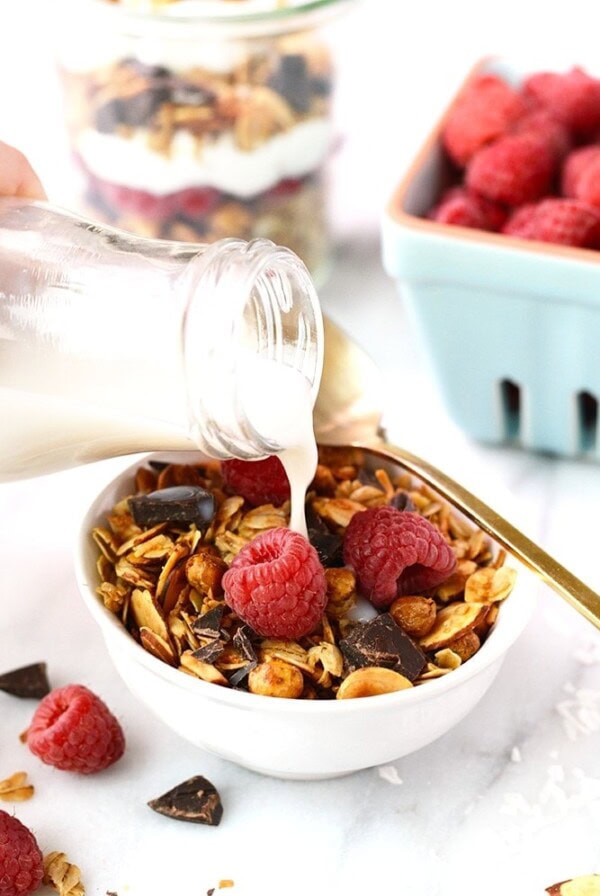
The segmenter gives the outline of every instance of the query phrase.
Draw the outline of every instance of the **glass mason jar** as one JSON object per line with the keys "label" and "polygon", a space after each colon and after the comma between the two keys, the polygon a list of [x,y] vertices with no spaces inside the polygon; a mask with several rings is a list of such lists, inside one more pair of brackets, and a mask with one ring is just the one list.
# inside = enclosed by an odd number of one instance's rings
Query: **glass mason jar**
{"label": "glass mason jar", "polygon": [[112,456],[147,450],[199,448],[214,458],[258,458],[296,447],[311,424],[323,363],[323,324],[316,293],[305,265],[291,251],[264,240],[227,239],[208,245],[150,240],[90,222],[46,204],[14,199],[1,199],[0,212],[0,480],[22,478]]}
{"label": "glass mason jar", "polygon": [[71,146],[85,183],[84,212],[119,227],[148,237],[207,242],[227,237],[266,238],[292,249],[306,263],[314,279],[321,282],[327,269],[330,251],[327,218],[326,164],[332,148],[332,93],[334,77],[332,54],[327,37],[329,20],[354,0],[237,0],[144,0],[67,0],[65,21],[70,23],[59,39],[58,55]]}

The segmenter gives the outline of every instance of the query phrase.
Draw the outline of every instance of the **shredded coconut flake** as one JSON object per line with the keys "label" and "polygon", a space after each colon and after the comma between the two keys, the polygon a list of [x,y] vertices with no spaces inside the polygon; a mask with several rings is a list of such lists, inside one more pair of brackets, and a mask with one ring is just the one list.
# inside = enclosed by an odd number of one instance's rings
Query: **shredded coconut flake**
{"label": "shredded coconut flake", "polygon": [[600,663],[600,639],[592,639],[594,640],[589,640],[583,644],[574,652],[574,656],[581,664],[590,666],[595,665]]}
{"label": "shredded coconut flake", "polygon": [[522,758],[521,752],[518,746],[514,746],[511,751],[510,756],[511,761],[516,763],[521,762]]}
{"label": "shredded coconut flake", "polygon": [[400,777],[395,766],[388,765],[378,767],[378,773],[381,778],[391,784],[396,785],[400,785],[404,782]]}
{"label": "shredded coconut flake", "polygon": [[600,691],[587,688],[576,688],[571,684],[566,684],[564,690],[572,696],[556,704],[556,709],[562,720],[564,729],[569,739],[573,741],[577,740],[580,735],[588,735],[600,730]]}

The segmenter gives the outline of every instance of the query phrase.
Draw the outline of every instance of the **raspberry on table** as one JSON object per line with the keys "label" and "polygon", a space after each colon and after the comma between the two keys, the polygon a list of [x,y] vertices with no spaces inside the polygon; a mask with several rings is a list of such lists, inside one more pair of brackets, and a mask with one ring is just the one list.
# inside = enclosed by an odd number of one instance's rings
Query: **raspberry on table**
{"label": "raspberry on table", "polygon": [[473,79],[457,99],[450,112],[444,127],[442,138],[446,150],[455,163],[461,166],[465,166],[477,151],[503,134],[513,122],[526,112],[526,104],[518,92],[500,78],[490,74],[483,74]]}
{"label": "raspberry on table", "polygon": [[44,870],[42,853],[32,832],[15,817],[0,809],[0,896],[26,896],[38,889],[42,881]]}
{"label": "raspberry on table", "polygon": [[124,752],[125,740],[120,724],[101,699],[84,686],[75,684],[53,690],[39,704],[27,733],[27,744],[31,751],[44,762],[59,769],[87,774],[101,771],[118,760]]}
{"label": "raspberry on table", "polygon": [[555,198],[549,198],[538,203],[526,205],[516,210],[503,228],[504,233],[516,237],[582,248],[600,248],[600,210],[578,200]]}
{"label": "raspberry on table", "polygon": [[462,187],[454,187],[447,190],[442,196],[439,203],[430,211],[428,216],[433,220],[442,223],[491,231],[499,231],[507,219],[507,213],[505,208],[471,192]]}
{"label": "raspberry on table", "polygon": [[547,192],[557,165],[557,161],[553,153],[544,140],[530,134],[504,136],[491,145],[480,150],[472,159],[466,173],[466,183],[469,188],[490,200],[512,206],[534,201]]}
{"label": "raspberry on table", "polygon": [[582,138],[592,136],[600,126],[600,80],[592,77],[579,67],[575,67],[564,73],[538,72],[525,79],[523,83],[523,96],[547,108],[553,116],[569,127],[575,136]]}
{"label": "raspberry on table", "polygon": [[260,534],[242,548],[223,577],[222,583],[227,605],[260,636],[296,639],[310,633],[319,622],[325,609],[327,585],[324,571],[316,551],[304,536],[285,528],[276,528]]}
{"label": "raspberry on table", "polygon": [[396,597],[406,594],[418,594],[443,582],[455,570],[456,560],[454,552],[436,527],[419,514],[409,511],[400,511],[390,506],[379,506],[354,515],[346,530],[344,541],[344,560],[355,572],[360,591],[377,608],[387,607]]}
{"label": "raspberry on table", "polygon": [[275,456],[270,456],[262,460],[252,461],[234,459],[222,461],[221,470],[225,484],[233,492],[241,496],[252,506],[258,506],[269,503],[278,506],[290,498],[290,487],[286,472],[279,458]]}

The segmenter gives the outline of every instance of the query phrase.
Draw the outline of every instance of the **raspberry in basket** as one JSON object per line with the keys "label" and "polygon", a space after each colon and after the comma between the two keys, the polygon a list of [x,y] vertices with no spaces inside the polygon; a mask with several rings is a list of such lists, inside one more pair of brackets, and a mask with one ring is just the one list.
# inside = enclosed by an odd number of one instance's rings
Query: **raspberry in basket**
{"label": "raspberry in basket", "polygon": [[405,594],[417,594],[441,583],[453,572],[456,564],[455,554],[436,527],[419,514],[407,511],[400,511],[390,506],[380,506],[355,514],[347,527],[344,540],[344,560],[355,572],[361,593],[377,608],[387,607],[397,596]]}
{"label": "raspberry in basket", "polygon": [[320,620],[325,608],[327,587],[324,571],[316,551],[304,536],[285,528],[276,528],[258,535],[238,553],[222,580],[226,603],[259,634],[265,637],[297,639],[311,632]]}
{"label": "raspberry in basket", "polygon": [[523,83],[523,92],[525,97],[547,108],[555,118],[567,125],[577,137],[591,137],[600,126],[600,80],[592,77],[580,68],[576,67],[565,73],[539,72],[528,77]]}
{"label": "raspberry in basket", "polygon": [[465,165],[480,148],[494,140],[506,131],[510,124],[518,119],[525,111],[526,107],[524,101],[516,91],[497,76],[489,74],[479,76],[472,81],[458,99],[451,110],[444,129],[443,140],[446,149],[451,158],[459,165]]}
{"label": "raspberry in basket", "polygon": [[462,187],[452,187],[443,194],[439,203],[429,213],[430,218],[441,223],[492,231],[499,231],[505,222],[507,216],[505,208],[480,196],[469,192]]}
{"label": "raspberry in basket", "polygon": [[32,752],[44,762],[63,770],[89,774],[102,770],[118,760],[124,752],[125,744],[123,732],[119,723],[100,698],[82,685],[70,685],[51,691],[39,704],[27,733],[27,744]]}
{"label": "raspberry in basket", "polygon": [[30,830],[26,827],[15,817],[0,809],[0,896],[25,896],[37,890],[42,880],[44,871],[42,854],[34,837]]}
{"label": "raspberry in basket", "polygon": [[515,211],[503,229],[504,233],[524,239],[529,239],[581,248],[600,248],[600,210],[578,200],[568,199],[550,198],[534,204],[526,205]]}
{"label": "raspberry in basket", "polygon": [[553,175],[557,166],[557,158],[545,140],[536,135],[526,133],[500,138],[493,144],[480,150],[472,159],[466,172],[466,183],[469,189],[490,200],[512,206],[534,201],[547,192]]}
{"label": "raspberry in basket", "polygon": [[280,505],[290,497],[290,487],[288,479],[282,464],[278,457],[272,456],[254,462],[234,459],[223,461],[221,465],[221,470],[225,484],[233,492],[244,497],[247,502],[254,506],[270,503],[276,506]]}

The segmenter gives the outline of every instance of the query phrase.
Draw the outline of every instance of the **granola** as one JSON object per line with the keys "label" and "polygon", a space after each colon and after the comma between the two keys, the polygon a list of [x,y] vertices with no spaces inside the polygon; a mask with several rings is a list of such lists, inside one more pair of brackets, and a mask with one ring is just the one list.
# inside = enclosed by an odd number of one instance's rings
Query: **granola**
{"label": "granola", "polygon": [[[328,241],[323,170],[332,145],[332,107],[333,67],[329,48],[313,29],[236,39],[183,35],[159,38],[150,60],[143,38],[120,35],[116,24],[114,34],[101,32],[98,39],[105,44],[101,64],[90,50],[90,64],[72,66],[67,43],[60,68],[68,127],[74,155],[85,181],[84,211],[97,219],[144,236],[205,244],[230,236],[243,239],[264,238],[293,249],[315,275],[326,264]],[[179,27],[174,17],[170,29]]]}
{"label": "granola", "polygon": [[[140,468],[135,478],[139,495],[186,482],[211,492],[215,500],[215,516],[201,531],[195,524],[163,522],[146,528],[134,522],[128,496],[119,501],[92,535],[98,547],[99,598],[147,652],[185,674],[222,686],[278,697],[297,699],[341,699],[389,692],[415,686],[450,673],[479,651],[515,581],[515,571],[504,565],[506,556],[480,531],[469,524],[425,485],[415,483],[407,473],[384,469],[370,469],[364,456],[354,451],[349,459],[342,449],[320,449],[320,463],[306,499],[309,536],[324,565],[327,584],[326,610],[316,630],[297,641],[259,637],[226,605],[221,584],[223,574],[241,548],[261,532],[288,524],[289,503],[251,508],[240,496],[227,493],[218,462],[208,460],[186,466],[155,463]],[[397,598],[388,609],[365,622],[357,611],[361,604],[353,571],[345,567],[339,550],[331,551],[330,537],[335,536],[341,545],[351,515],[384,504],[413,509],[436,527],[458,558],[456,571],[442,584],[423,593]]]}

